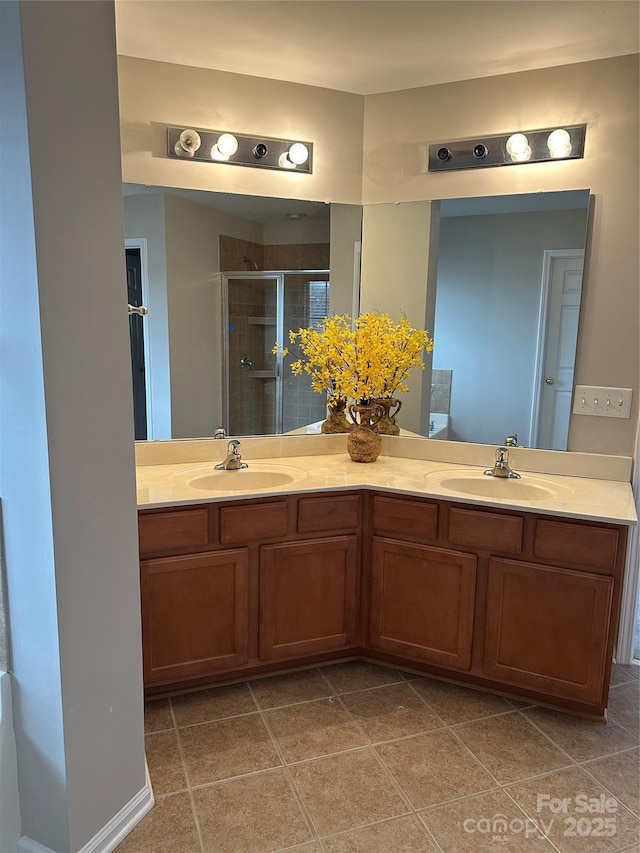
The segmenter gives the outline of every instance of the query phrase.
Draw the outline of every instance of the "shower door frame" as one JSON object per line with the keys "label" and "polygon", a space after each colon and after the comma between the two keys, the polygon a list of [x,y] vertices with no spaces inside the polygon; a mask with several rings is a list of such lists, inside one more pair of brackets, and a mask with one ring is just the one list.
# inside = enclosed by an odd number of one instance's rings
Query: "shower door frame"
{"label": "shower door frame", "polygon": [[275,434],[281,434],[283,421],[282,388],[282,332],[284,325],[284,271],[258,271],[225,272],[221,273],[222,293],[223,350],[221,359],[223,376],[222,391],[222,407],[224,418],[224,426],[226,433],[230,435],[229,391],[228,393],[229,380],[229,279],[260,280],[276,280],[276,340],[281,343],[280,350],[276,355],[275,372]]}
{"label": "shower door frame", "polygon": [[326,276],[330,286],[330,269],[324,269],[294,269],[282,270],[226,271],[220,273],[221,281],[222,308],[221,312],[223,329],[222,340],[222,409],[225,430],[229,436],[229,395],[228,391],[229,379],[229,304],[228,291],[229,279],[252,280],[261,280],[276,279],[276,340],[279,345],[275,365],[275,407],[276,421],[274,434],[283,435],[284,407],[283,389],[284,365],[282,349],[285,344],[284,337],[284,293],[285,277],[289,275]]}

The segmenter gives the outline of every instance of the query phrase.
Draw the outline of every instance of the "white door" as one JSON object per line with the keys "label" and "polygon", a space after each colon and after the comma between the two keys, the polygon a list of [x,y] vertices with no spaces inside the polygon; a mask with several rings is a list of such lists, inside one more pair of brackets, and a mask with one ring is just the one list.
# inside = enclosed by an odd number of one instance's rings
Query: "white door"
{"label": "white door", "polygon": [[547,250],[545,254],[541,311],[539,358],[536,393],[538,416],[533,430],[538,433],[532,446],[545,449],[566,450],[571,404],[584,262],[584,252],[580,250]]}

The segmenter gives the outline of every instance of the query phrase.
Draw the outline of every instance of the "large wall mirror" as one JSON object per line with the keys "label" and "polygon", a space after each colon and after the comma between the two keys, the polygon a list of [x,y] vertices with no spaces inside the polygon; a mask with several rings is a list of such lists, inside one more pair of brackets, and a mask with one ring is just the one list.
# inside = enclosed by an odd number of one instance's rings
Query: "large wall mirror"
{"label": "large wall mirror", "polygon": [[434,330],[435,344],[431,382],[431,412],[447,414],[447,439],[492,444],[503,443],[507,435],[517,435],[519,445],[566,451],[567,445],[582,288],[589,199],[589,190],[450,200],[440,202],[440,226],[438,248]]}
{"label": "large wall mirror", "polygon": [[[356,313],[361,295],[365,310],[403,306],[403,291],[429,290],[427,316],[409,317],[414,325],[427,325],[437,344],[424,378],[419,415],[401,426],[426,437],[497,445],[511,434],[524,446],[566,449],[580,306],[589,203],[589,190],[367,206],[363,218],[378,216],[388,239],[378,231],[373,242],[364,241],[362,294],[358,292],[361,207],[134,185],[123,187],[130,304],[146,304],[149,315],[131,318],[138,438],[167,439],[211,436],[221,425],[231,434],[248,435],[292,432],[324,417],[324,399],[274,361],[273,342],[329,313]],[[371,269],[403,269],[390,288],[386,273],[382,274],[381,302],[371,301]],[[413,253],[397,230],[424,244],[417,254],[423,267],[414,271],[406,259]],[[430,204],[437,227],[424,228],[424,204]]]}
{"label": "large wall mirror", "polygon": [[[589,207],[589,190],[365,206],[363,221],[363,266],[361,299],[364,310],[404,311],[409,304],[418,316],[409,317],[414,325],[424,322],[435,339],[435,348],[421,385],[414,385],[414,401],[405,425],[410,430],[432,438],[500,445],[511,435],[523,446],[566,450],[571,407]],[[428,252],[415,247],[423,233]],[[416,300],[416,287],[426,295],[422,301]]]}
{"label": "large wall mirror", "polygon": [[274,343],[286,341],[288,331],[310,325],[329,313],[353,313],[358,307],[361,206],[270,198],[125,184],[123,191],[129,304],[148,308],[146,316],[130,315],[136,439],[205,438],[222,426],[230,435],[284,434],[325,418],[325,399],[312,392],[308,376],[296,377],[273,354]]}

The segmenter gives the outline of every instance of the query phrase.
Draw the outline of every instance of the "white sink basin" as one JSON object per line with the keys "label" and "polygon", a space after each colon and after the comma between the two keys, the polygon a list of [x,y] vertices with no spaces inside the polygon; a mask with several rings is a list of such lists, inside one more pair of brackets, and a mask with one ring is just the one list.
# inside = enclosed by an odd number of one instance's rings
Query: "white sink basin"
{"label": "white sink basin", "polygon": [[481,471],[463,470],[436,471],[426,475],[426,480],[449,492],[471,496],[519,502],[533,502],[545,500],[566,498],[574,492],[570,487],[538,476],[523,474],[520,479],[499,478],[486,475]]}
{"label": "white sink basin", "polygon": [[209,468],[206,472],[201,469],[196,477],[192,475],[188,482],[190,487],[207,491],[251,491],[268,489],[286,485],[301,479],[305,476],[305,472],[300,469],[289,466],[276,466],[262,467],[257,463],[253,464],[249,463],[249,467],[235,470],[213,470]]}

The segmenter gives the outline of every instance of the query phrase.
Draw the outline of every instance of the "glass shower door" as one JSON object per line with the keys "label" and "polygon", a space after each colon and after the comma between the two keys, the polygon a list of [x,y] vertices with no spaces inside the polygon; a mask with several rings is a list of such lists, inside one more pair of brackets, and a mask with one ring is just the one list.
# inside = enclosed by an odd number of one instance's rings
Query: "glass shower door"
{"label": "glass shower door", "polygon": [[229,435],[259,435],[274,434],[282,431],[281,384],[278,380],[278,360],[272,351],[278,336],[278,330],[282,328],[282,306],[283,278],[281,274],[259,273],[232,273],[223,277],[224,356],[225,390],[224,406],[226,417],[225,427]]}
{"label": "glass shower door", "polygon": [[326,415],[326,394],[314,392],[311,386],[311,378],[306,372],[296,377],[291,371],[289,365],[301,355],[299,348],[289,343],[288,330],[297,331],[302,328],[318,324],[329,314],[329,270],[318,271],[288,271],[284,273],[284,344],[289,347],[291,353],[285,360],[283,365],[282,398],[283,415],[282,422],[283,433],[302,429],[325,419]]}

